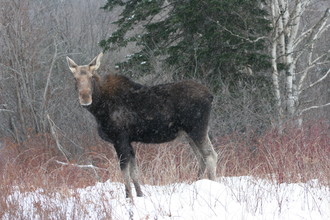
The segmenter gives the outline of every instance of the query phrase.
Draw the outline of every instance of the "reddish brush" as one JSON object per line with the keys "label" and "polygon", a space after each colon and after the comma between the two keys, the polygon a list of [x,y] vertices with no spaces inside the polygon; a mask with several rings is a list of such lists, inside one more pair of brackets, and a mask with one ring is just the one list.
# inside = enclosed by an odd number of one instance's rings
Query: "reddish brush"
{"label": "reddish brush", "polygon": [[[291,127],[287,127],[282,135],[272,129],[259,137],[252,132],[244,136],[237,134],[222,137],[217,140],[216,149],[221,157],[218,163],[218,171],[217,176],[234,176],[249,175],[272,179],[279,183],[286,182],[303,182],[313,179],[318,179],[323,185],[330,185],[330,139],[327,125],[323,123],[314,123],[299,129]],[[114,150],[110,147],[98,143],[85,149],[85,153],[79,157],[79,163],[92,164],[97,168],[79,167],[75,161],[67,162],[47,136],[35,136],[20,145],[14,143],[9,140],[1,140],[6,145],[0,149],[0,182],[2,192],[8,191],[14,185],[26,190],[31,190],[41,187],[47,190],[55,190],[59,188],[75,188],[94,184],[98,181],[121,181],[121,175]],[[179,181],[193,181],[196,177],[194,173],[198,166],[193,157],[187,144],[183,144],[179,141],[166,143],[161,146],[149,144],[148,145],[136,144],[134,146],[137,152],[137,158],[140,169],[144,171],[141,180],[145,184],[163,185]],[[61,164],[57,161],[66,162]]]}
{"label": "reddish brush", "polygon": [[245,137],[234,134],[228,137],[220,139],[220,144],[222,147],[222,161],[219,167],[223,166],[222,175],[250,175],[274,178],[278,183],[287,182],[305,182],[311,179],[317,179],[324,184],[330,185],[330,144],[329,127],[324,123],[319,122],[306,125],[299,129],[294,127],[287,126],[282,135],[275,130],[271,130],[265,133],[263,136],[257,137],[251,134]]}

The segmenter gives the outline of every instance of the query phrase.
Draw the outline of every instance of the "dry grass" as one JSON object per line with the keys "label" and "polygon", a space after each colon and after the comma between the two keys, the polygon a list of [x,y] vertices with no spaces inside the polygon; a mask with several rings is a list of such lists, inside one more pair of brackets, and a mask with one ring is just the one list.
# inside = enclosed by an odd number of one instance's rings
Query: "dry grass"
{"label": "dry grass", "polygon": [[220,171],[222,176],[232,176],[249,175],[272,179],[279,183],[305,182],[312,179],[317,179],[324,185],[330,186],[330,141],[329,126],[321,122],[305,125],[304,128],[300,129],[288,126],[281,135],[275,130],[270,130],[261,136],[257,136],[252,132],[246,135],[233,135],[219,139],[218,142],[222,148],[219,152],[222,156],[222,161],[219,165]]}
{"label": "dry grass", "polygon": [[[219,155],[217,176],[238,176],[247,175],[270,179],[277,183],[305,182],[312,179],[318,179],[321,184],[330,186],[330,146],[329,127],[323,123],[319,122],[306,126],[302,129],[293,128],[288,126],[284,133],[280,135],[274,130],[265,132],[262,136],[258,136],[252,132],[244,135],[238,134],[233,134],[219,138],[215,141],[214,146]],[[114,182],[121,182],[122,179],[115,152],[113,147],[101,141],[85,149],[85,153],[72,161],[65,161],[65,157],[58,151],[49,135],[39,135],[32,137],[20,145],[16,144],[9,139],[1,139],[5,146],[0,149],[0,219],[4,212],[11,213],[14,218],[19,208],[15,202],[8,203],[6,198],[16,190],[23,192],[34,191],[39,188],[43,189],[45,194],[58,193],[65,197],[73,196],[70,190],[93,185],[97,182],[103,182],[109,179]],[[186,143],[179,140],[168,143],[157,145],[134,143],[141,175],[142,184],[163,185],[175,182],[191,182],[196,179],[198,166],[197,162]],[[93,164],[97,169],[76,167],[77,163]],[[44,210],[40,211],[43,217],[47,218],[47,214],[51,213],[58,207],[52,207],[53,210]],[[81,209],[83,204],[79,204],[79,198],[77,198],[77,210]],[[56,161],[66,162],[62,165]],[[111,209],[107,215],[111,216]]]}

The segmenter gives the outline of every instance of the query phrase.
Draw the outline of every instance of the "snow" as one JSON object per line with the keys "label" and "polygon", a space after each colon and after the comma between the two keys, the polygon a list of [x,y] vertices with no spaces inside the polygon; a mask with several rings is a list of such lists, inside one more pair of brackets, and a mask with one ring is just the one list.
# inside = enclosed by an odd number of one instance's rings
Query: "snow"
{"label": "snow", "polygon": [[[286,219],[290,220],[297,219],[330,219],[330,191],[328,187],[320,186],[316,180],[306,183],[284,184],[275,184],[266,180],[245,176],[241,177],[222,177],[215,182],[208,180],[201,180],[191,183],[178,183],[162,186],[156,186],[146,185],[142,186],[145,197],[135,197],[131,200],[124,197],[124,185],[120,183],[114,183],[109,181],[84,188],[50,193],[46,193],[43,189],[22,193],[16,190],[7,198],[7,205],[18,204],[19,217],[25,219],[138,219],[205,219],[209,220],[216,219]],[[2,219],[13,219],[16,215],[12,213],[5,213]]]}

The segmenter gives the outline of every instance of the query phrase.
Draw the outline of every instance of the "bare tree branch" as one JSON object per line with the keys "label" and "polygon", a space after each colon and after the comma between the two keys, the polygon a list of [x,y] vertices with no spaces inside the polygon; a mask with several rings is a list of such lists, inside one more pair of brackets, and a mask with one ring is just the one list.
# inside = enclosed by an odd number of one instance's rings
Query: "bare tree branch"
{"label": "bare tree branch", "polygon": [[10,66],[2,64],[1,62],[0,65],[12,71],[13,72],[14,72],[20,76],[22,76],[22,73],[19,71]]}
{"label": "bare tree branch", "polygon": [[307,87],[302,89],[300,92],[304,91],[310,88],[311,88],[321,82],[329,75],[330,71],[330,68],[326,73],[325,75],[324,75],[319,79],[313,83],[312,83],[308,86]]}
{"label": "bare tree branch", "polygon": [[263,36],[259,37],[254,40],[252,40],[250,39],[237,34],[236,34],[230,30],[223,26],[218,22],[213,19],[209,18],[207,19],[215,23],[220,27],[229,33],[233,36],[237,37],[238,38],[242,39],[251,43],[255,43],[259,41],[259,40],[268,39],[268,36]]}
{"label": "bare tree branch", "polygon": [[296,39],[296,40],[294,43],[294,47],[298,46],[297,45],[308,37],[310,38],[309,42],[310,41],[315,38],[315,36],[319,35],[321,33],[326,29],[329,28],[329,25],[326,25],[327,18],[329,17],[330,13],[330,9],[328,8],[324,13],[324,14],[316,24],[312,27],[300,35],[300,37]]}
{"label": "bare tree branch", "polygon": [[300,111],[301,114],[305,112],[313,109],[317,109],[322,108],[328,106],[330,106],[330,103],[327,103],[327,104],[316,106],[312,106],[304,109]]}
{"label": "bare tree branch", "polygon": [[[321,61],[319,60],[323,60],[329,55],[330,51],[330,50],[320,56],[316,58],[312,61],[309,61],[309,65],[301,72],[298,74],[303,73],[300,78],[298,85],[298,91],[300,92],[306,89],[308,88],[302,89],[305,80],[308,74],[309,70],[318,65],[325,64],[329,63],[330,61],[319,62]],[[324,79],[320,79],[321,82]],[[327,72],[326,75],[328,74]]]}
{"label": "bare tree branch", "polygon": [[66,155],[70,153],[64,149],[61,145],[59,141],[59,139],[55,128],[56,126],[55,124],[48,114],[47,113],[47,118],[50,126],[50,130],[52,135],[55,140],[57,148],[58,148],[65,158],[67,162],[68,161],[69,161]]}
{"label": "bare tree branch", "polygon": [[0,113],[1,111],[4,112],[9,112],[14,113],[14,111],[5,109],[0,109]]}
{"label": "bare tree branch", "polygon": [[[330,50],[327,51],[323,53],[323,54],[319,56],[309,63],[309,67],[308,65],[303,71],[298,72],[298,74],[300,74],[307,71],[316,66],[319,65],[325,64],[330,62],[330,61],[326,61],[322,62],[319,60],[325,60],[330,53]],[[304,78],[305,77],[302,77],[299,83],[301,84],[303,82]],[[296,57],[295,62],[296,65],[298,59],[300,58],[298,57]]]}
{"label": "bare tree branch", "polygon": [[98,167],[91,164],[85,165],[74,164],[72,163],[64,162],[56,160],[55,161],[56,163],[67,166],[72,166],[80,168],[89,168],[94,169],[103,170],[107,171],[107,169]]}
{"label": "bare tree branch", "polygon": [[[41,104],[41,112],[42,116],[41,120],[42,120],[43,129],[46,130],[46,125],[45,115],[47,111],[46,107],[48,102],[48,98],[47,97],[49,92],[49,88],[51,76],[52,74],[56,59],[57,59],[58,51],[57,45],[54,39],[54,48],[55,48],[51,64],[50,65],[50,66],[44,90],[42,103]],[[49,115],[47,115],[48,121],[50,120]]]}

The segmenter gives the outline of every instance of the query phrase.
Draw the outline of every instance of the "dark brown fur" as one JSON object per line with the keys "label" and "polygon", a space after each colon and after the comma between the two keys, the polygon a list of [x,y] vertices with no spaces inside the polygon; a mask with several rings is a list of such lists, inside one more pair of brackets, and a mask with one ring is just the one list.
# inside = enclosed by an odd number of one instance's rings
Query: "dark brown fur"
{"label": "dark brown fur", "polygon": [[[182,131],[186,133],[190,144],[195,152],[201,167],[199,173],[200,178],[207,167],[209,179],[214,179],[217,156],[208,137],[208,124],[212,103],[213,96],[205,86],[193,81],[184,81],[176,83],[163,84],[150,87],[136,83],[123,76],[117,75],[108,75],[101,79],[93,69],[91,80],[91,94],[92,103],[84,106],[94,115],[98,125],[98,131],[101,138],[113,144],[115,148],[120,162],[120,166],[125,178],[126,193],[128,197],[132,197],[130,183],[130,178],[132,178],[138,196],[142,196],[142,192],[139,185],[134,151],[130,142],[159,143],[170,141],[176,138]],[[79,90],[79,74],[76,73],[77,85]],[[87,66],[81,66],[88,69],[96,58]],[[74,68],[73,64],[69,64],[70,69]]]}

